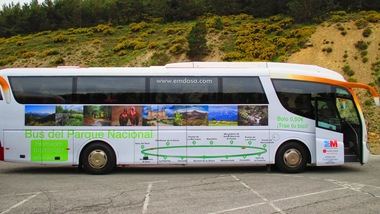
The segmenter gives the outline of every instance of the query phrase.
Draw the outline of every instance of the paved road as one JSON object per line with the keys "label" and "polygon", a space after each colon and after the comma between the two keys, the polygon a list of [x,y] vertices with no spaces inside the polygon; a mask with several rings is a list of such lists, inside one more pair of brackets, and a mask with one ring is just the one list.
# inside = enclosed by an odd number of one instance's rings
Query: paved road
{"label": "paved road", "polygon": [[380,213],[380,156],[373,156],[370,163],[364,166],[356,164],[350,164],[340,167],[310,167],[307,172],[299,174],[284,174],[276,172],[267,172],[265,167],[211,168],[193,168],[149,169],[145,168],[133,169],[119,169],[113,174],[100,176],[86,175],[71,167],[36,166],[0,162],[0,214],[7,213],[156,213],[309,213]]}

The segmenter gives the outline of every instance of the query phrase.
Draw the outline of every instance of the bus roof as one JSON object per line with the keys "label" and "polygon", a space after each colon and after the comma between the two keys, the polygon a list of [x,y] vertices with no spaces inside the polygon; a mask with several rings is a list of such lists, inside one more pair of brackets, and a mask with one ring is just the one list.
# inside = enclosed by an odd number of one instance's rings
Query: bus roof
{"label": "bus roof", "polygon": [[67,76],[72,75],[85,76],[89,76],[93,75],[98,76],[112,75],[119,76],[125,75],[136,76],[143,76],[147,75],[156,76],[164,75],[171,76],[246,76],[270,76],[276,78],[281,78],[290,75],[301,75],[305,76],[326,78],[341,81],[345,81],[342,75],[334,71],[313,65],[294,64],[286,63],[258,62],[184,62],[182,63],[175,63],[164,66],[138,67],[95,67],[83,68],[76,66],[60,66],[53,68],[8,68],[0,70],[0,75],[11,76],[48,76],[52,75],[59,76]]}

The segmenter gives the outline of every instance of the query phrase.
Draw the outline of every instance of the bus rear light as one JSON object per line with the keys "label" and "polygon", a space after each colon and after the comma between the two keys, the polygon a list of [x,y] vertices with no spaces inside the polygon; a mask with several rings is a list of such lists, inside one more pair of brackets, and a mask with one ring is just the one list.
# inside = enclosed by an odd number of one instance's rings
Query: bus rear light
{"label": "bus rear light", "polygon": [[3,148],[0,144],[0,161],[4,161],[4,146]]}

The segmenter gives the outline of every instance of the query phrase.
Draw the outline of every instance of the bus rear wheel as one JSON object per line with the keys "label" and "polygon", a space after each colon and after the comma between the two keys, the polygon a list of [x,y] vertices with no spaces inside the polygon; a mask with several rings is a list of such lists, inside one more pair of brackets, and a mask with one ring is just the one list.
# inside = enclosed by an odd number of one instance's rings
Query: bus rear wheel
{"label": "bus rear wheel", "polygon": [[86,173],[95,174],[104,174],[109,173],[115,168],[116,164],[116,157],[112,148],[105,143],[101,142],[97,142],[91,144],[85,148],[82,154],[81,159],[81,165]]}
{"label": "bus rear wheel", "polygon": [[275,161],[276,166],[280,171],[288,173],[296,173],[304,171],[306,167],[308,159],[307,152],[305,148],[300,144],[296,142],[288,142],[280,147],[277,152]]}

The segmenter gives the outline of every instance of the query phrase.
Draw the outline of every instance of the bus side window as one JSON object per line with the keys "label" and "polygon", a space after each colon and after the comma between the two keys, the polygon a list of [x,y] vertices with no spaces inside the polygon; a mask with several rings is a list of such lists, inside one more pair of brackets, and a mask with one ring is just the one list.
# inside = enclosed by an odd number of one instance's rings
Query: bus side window
{"label": "bus side window", "polygon": [[258,77],[223,77],[222,80],[223,89],[222,98],[223,103],[228,104],[268,104],[268,100],[264,91],[261,83]]}
{"label": "bus side window", "polygon": [[78,104],[104,104],[102,103],[110,104],[139,104],[144,103],[145,99],[146,86],[145,85],[146,78],[142,77],[128,77],[120,76],[116,77],[108,76],[99,77],[93,76],[87,77],[77,77],[77,88],[75,92],[74,91]]}
{"label": "bus side window", "polygon": [[10,81],[12,90],[15,97],[16,101],[22,104],[56,104],[71,103],[72,97],[72,89],[73,77],[60,77],[56,76],[48,77],[38,77],[18,76],[16,77],[10,77]]}
{"label": "bus side window", "polygon": [[150,103],[159,104],[213,104],[217,103],[218,89],[218,77],[206,77],[198,76],[200,77],[188,76],[180,76],[178,77],[150,77]]}
{"label": "bus side window", "polygon": [[323,85],[319,84],[301,81],[295,80],[273,79],[272,81],[277,94],[277,96],[284,108],[293,113],[298,115],[312,119],[315,119],[315,110],[313,104],[313,94],[317,94],[319,91],[323,91],[325,90]]}
{"label": "bus side window", "polygon": [[337,110],[334,102],[334,98],[325,98],[323,99],[317,98],[317,106],[318,118],[317,116],[318,121],[317,125],[318,127],[340,132],[341,130],[340,118],[339,118]]}

